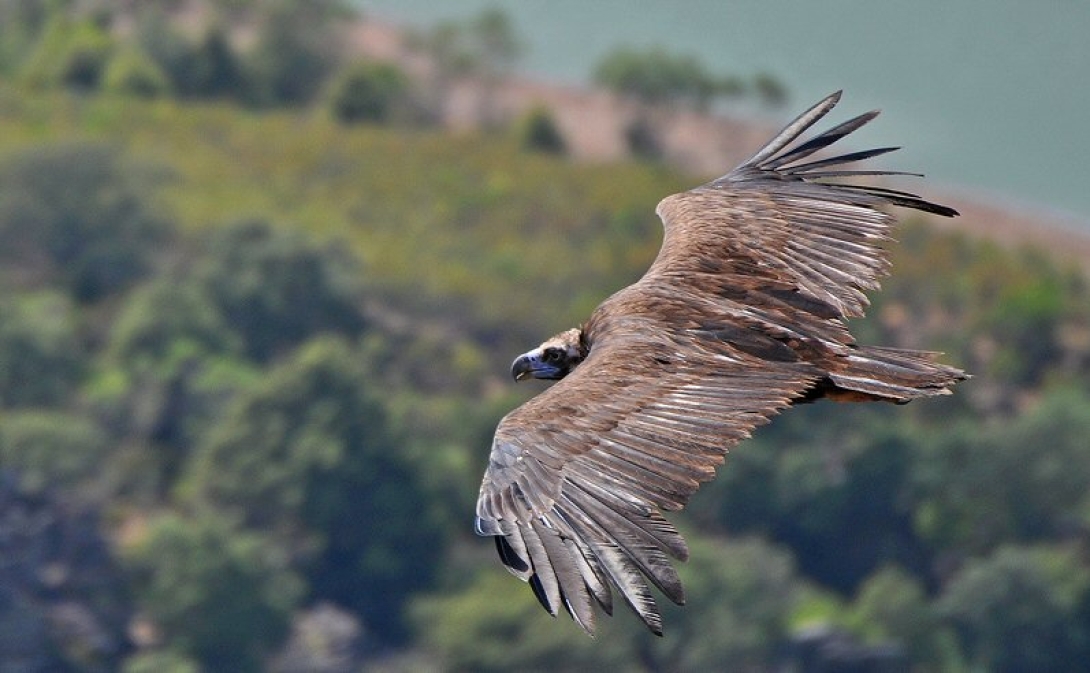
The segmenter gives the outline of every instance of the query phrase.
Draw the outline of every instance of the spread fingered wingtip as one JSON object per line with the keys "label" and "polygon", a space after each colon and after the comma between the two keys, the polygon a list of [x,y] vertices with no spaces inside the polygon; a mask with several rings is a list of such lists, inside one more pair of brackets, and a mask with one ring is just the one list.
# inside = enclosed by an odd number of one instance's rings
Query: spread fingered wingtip
{"label": "spread fingered wingtip", "polygon": [[854,117],[791,147],[806,131],[829,112],[839,102],[842,92],[838,91],[826,97],[798,116],[751,158],[708,186],[715,187],[759,181],[772,177],[822,185],[841,194],[854,194],[892,205],[914,209],[946,217],[953,217],[960,214],[955,209],[928,201],[910,192],[863,184],[859,185],[844,183],[839,179],[853,177],[903,176],[922,177],[921,173],[880,169],[858,169],[847,165],[894,151],[899,147],[884,147],[846,153],[803,163],[799,162],[850,135],[877,117],[881,112],[876,109]]}
{"label": "spread fingered wingtip", "polygon": [[823,99],[802,113],[788,124],[770,141],[749,159],[740,165],[738,169],[757,166],[774,155],[792,142],[835,107],[841,98],[843,91],[838,90]]}

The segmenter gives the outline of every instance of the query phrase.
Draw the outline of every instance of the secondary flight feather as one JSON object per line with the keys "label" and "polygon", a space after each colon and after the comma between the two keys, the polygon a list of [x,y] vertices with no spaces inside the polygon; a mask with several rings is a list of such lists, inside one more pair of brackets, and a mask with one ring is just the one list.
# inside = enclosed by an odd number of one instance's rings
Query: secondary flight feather
{"label": "secondary flight feather", "polygon": [[703,481],[711,479],[728,450],[789,405],[821,399],[902,402],[945,393],[966,374],[936,361],[936,354],[857,344],[844,321],[864,314],[866,295],[888,271],[887,255],[881,246],[895,220],[882,209],[894,205],[948,217],[957,212],[904,191],[842,180],[905,173],[857,169],[848,165],[897,149],[887,147],[819,159],[807,159],[875,118],[877,111],[855,117],[803,142],[798,139],[840,101],[837,91],[799,116],[747,161],[717,180],[662,200],[657,208],[665,233],[659,254],[641,280],[606,299],[582,326],[559,334],[514,360],[513,377],[556,380],[556,384],[508,414],[497,427],[477,506],[476,532],[494,538],[503,564],[530,585],[541,604],[554,616],[563,608],[590,635],[595,629],[595,606],[611,615],[615,597],[631,607],[652,632],[662,635],[662,619],[650,586],[682,605],[684,591],[672,561],[687,559],[687,544],[661,512],[681,509]]}

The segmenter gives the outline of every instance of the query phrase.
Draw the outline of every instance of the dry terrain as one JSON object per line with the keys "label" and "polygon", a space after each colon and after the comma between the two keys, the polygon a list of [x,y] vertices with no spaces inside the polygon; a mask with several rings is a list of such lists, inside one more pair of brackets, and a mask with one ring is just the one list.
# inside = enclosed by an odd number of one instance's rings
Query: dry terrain
{"label": "dry terrain", "polygon": [[[679,108],[650,108],[602,90],[545,83],[514,74],[502,77],[457,79],[436,88],[440,122],[453,130],[468,131],[509,121],[538,105],[549,109],[574,159],[586,161],[615,161],[628,155],[625,132],[637,118],[654,124],[664,159],[678,168],[701,179],[716,175],[745,158],[776,129],[776,124],[736,119]],[[1090,233],[1080,231],[1077,223],[1023,208],[993,203],[988,197],[961,190],[945,190],[940,186],[928,185],[928,194],[957,208],[963,216],[944,225],[1008,245],[1031,244],[1049,250],[1090,270]],[[408,46],[403,29],[370,17],[354,25],[348,34],[350,48],[368,57],[396,62],[419,79],[434,80],[437,74],[426,58]]]}

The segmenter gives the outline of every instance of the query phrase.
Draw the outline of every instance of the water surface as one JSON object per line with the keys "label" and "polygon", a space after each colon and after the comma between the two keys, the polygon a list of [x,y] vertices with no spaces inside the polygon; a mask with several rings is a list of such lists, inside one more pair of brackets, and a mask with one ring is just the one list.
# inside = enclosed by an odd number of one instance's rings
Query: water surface
{"label": "water surface", "polygon": [[903,145],[895,166],[924,172],[941,184],[981,191],[990,198],[1076,217],[1079,227],[1090,232],[1090,133],[1085,122],[1090,105],[1090,0],[916,0],[912,2],[866,2],[859,0],[684,0],[672,3],[629,0],[360,0],[359,5],[376,16],[421,27],[443,19],[465,17],[491,6],[505,10],[528,49],[519,67],[543,78],[563,82],[586,82],[599,57],[617,45],[658,45],[698,56],[710,70],[748,75],[763,70],[786,84],[791,96],[787,108],[771,113],[786,118],[830,91],[845,88],[844,115],[880,106],[884,114],[859,142]]}

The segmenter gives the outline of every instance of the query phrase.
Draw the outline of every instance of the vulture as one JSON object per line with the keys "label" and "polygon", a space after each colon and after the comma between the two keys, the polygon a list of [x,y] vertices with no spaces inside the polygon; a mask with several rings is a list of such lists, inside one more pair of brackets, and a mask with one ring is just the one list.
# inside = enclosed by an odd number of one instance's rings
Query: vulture
{"label": "vulture", "polygon": [[540,604],[555,617],[563,608],[589,635],[594,635],[596,607],[610,615],[618,595],[655,635],[662,635],[662,618],[650,586],[678,605],[685,603],[683,588],[671,559],[687,560],[686,542],[662,512],[682,509],[702,482],[712,479],[728,450],[789,405],[819,400],[905,402],[946,393],[966,374],[936,361],[939,354],[856,343],[844,321],[863,315],[869,292],[888,271],[888,256],[882,246],[895,219],[883,209],[895,205],[948,217],[959,213],[911,193],[866,183],[874,176],[919,174],[857,168],[850,165],[898,149],[885,147],[817,159],[812,156],[874,119],[879,111],[864,113],[803,141],[799,138],[840,101],[837,91],[798,116],[751,158],[715,181],[663,199],[655,209],[665,229],[660,251],[643,277],[602,302],[583,325],[560,333],[513,361],[512,377],[554,380],[554,384],[503,417],[495,433],[476,509],[475,532],[493,538],[504,566],[530,585]]}

